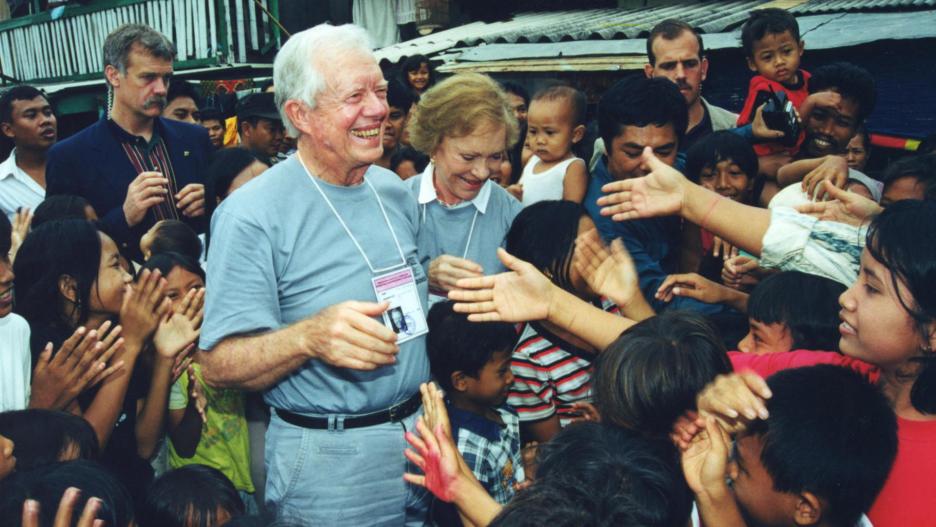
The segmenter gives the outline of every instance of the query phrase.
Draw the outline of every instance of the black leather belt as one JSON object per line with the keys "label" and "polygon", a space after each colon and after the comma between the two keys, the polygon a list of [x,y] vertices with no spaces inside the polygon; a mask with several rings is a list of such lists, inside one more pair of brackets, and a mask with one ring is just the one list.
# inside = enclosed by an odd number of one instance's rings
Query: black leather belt
{"label": "black leather belt", "polygon": [[403,402],[384,410],[368,414],[344,417],[340,416],[322,417],[310,417],[279,409],[275,409],[277,415],[287,423],[304,428],[324,430],[329,429],[329,423],[333,422],[332,427],[347,429],[373,426],[389,422],[399,422],[415,413],[421,406],[421,392],[416,392],[413,396]]}

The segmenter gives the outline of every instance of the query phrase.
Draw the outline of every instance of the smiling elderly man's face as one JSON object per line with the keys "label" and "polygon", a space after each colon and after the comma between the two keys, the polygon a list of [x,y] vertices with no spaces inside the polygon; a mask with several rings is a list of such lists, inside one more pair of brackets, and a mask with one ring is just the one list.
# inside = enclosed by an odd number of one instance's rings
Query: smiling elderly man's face
{"label": "smiling elderly man's face", "polygon": [[326,87],[318,96],[314,110],[315,126],[311,134],[318,149],[318,154],[331,158],[336,162],[355,166],[371,164],[379,159],[383,153],[382,136],[384,122],[389,110],[387,102],[387,84],[373,56],[360,52],[348,52],[333,58],[321,68],[326,81]]}

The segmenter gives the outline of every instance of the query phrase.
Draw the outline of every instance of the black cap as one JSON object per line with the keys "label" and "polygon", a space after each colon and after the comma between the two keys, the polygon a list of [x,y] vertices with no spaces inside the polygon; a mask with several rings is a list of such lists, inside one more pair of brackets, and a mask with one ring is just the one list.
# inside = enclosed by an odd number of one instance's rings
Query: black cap
{"label": "black cap", "polygon": [[251,117],[261,117],[277,121],[281,118],[274,101],[274,93],[256,93],[245,96],[238,101],[236,107],[236,115],[238,119],[245,119]]}

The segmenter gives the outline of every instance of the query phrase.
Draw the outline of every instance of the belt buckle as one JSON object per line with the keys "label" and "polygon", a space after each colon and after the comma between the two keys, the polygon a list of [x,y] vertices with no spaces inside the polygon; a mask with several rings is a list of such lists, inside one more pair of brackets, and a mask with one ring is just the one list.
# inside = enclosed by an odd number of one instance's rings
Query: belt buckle
{"label": "belt buckle", "polygon": [[389,419],[390,417],[390,422],[395,423],[401,420],[397,418],[399,409],[403,405],[397,405],[388,409]]}

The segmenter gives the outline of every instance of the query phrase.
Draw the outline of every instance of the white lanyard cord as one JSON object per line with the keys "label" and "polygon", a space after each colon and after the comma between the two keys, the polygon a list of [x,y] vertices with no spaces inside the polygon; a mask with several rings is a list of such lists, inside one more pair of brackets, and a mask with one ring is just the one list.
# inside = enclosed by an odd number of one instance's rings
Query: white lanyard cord
{"label": "white lanyard cord", "polygon": [[468,234],[463,255],[463,259],[467,259],[467,257],[475,226],[478,216],[479,212],[476,208]]}
{"label": "white lanyard cord", "polygon": [[[476,222],[479,212],[476,207],[470,227],[462,257],[463,259],[467,259],[467,257],[475,226]],[[426,222],[426,212],[427,204],[424,203],[422,209],[422,223],[425,224]]]}
{"label": "white lanyard cord", "polygon": [[406,259],[401,247],[379,195],[370,182],[366,179],[363,180],[371,190],[376,198],[384,219],[401,257],[402,263],[382,269],[375,269],[362,247],[353,235],[345,222],[316,180],[309,171],[298,152],[296,152],[297,158],[318,191],[363,258],[373,274],[395,268],[406,264]]}

